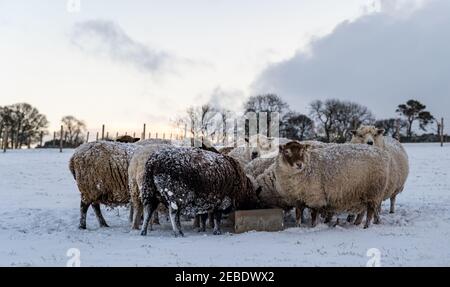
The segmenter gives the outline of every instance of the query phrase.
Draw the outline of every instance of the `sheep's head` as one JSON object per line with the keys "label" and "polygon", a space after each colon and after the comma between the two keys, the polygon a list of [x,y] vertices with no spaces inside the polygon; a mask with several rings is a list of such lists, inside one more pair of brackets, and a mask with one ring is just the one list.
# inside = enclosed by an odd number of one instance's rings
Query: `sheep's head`
{"label": "sheep's head", "polygon": [[309,152],[308,152],[311,148],[310,144],[303,143],[299,143],[295,141],[293,141],[281,146],[280,144],[279,149],[280,155],[283,163],[287,165],[291,168],[294,168],[301,171],[304,167],[309,157]]}
{"label": "sheep's head", "polygon": [[384,134],[385,130],[383,129],[376,128],[375,126],[362,126],[358,129],[352,131],[353,136],[352,137],[351,143],[359,144],[363,144],[374,145],[378,147],[382,147],[384,144]]}

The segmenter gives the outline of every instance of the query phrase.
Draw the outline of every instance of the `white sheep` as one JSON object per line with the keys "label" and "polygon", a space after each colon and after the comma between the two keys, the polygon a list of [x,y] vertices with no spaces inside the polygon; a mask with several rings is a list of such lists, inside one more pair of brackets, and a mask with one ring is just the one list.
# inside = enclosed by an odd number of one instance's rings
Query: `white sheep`
{"label": "white sheep", "polygon": [[368,227],[382,199],[388,184],[389,158],[386,152],[378,148],[362,145],[347,144],[318,148],[311,148],[311,145],[291,142],[280,147],[280,152],[275,163],[256,179],[259,187],[259,197],[263,204],[281,207],[305,205],[312,209],[312,226],[316,224],[317,213],[321,211],[326,212],[351,212],[358,213],[358,217],[354,224],[360,224],[365,211],[368,211],[364,228]]}
{"label": "white sheep", "polygon": [[390,199],[390,213],[394,213],[395,209],[396,196],[403,191],[409,172],[409,167],[408,156],[405,150],[399,141],[391,137],[384,137],[384,129],[379,129],[374,126],[361,126],[358,130],[352,131],[353,135],[351,143],[373,145],[382,149],[388,153],[390,160],[389,162],[390,166],[390,170],[388,187],[383,197],[383,200]]}

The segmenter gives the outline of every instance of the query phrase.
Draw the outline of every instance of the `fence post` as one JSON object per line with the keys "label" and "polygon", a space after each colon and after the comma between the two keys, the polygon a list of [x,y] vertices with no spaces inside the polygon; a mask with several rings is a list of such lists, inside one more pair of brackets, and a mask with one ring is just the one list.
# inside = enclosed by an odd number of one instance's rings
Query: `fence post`
{"label": "fence post", "polygon": [[146,124],[144,123],[143,127],[142,140],[145,140],[146,132]]}
{"label": "fence post", "polygon": [[443,117],[441,118],[440,133],[441,147],[443,147],[444,143],[444,119]]}
{"label": "fence post", "polygon": [[87,144],[89,141],[89,134],[91,133],[87,132],[86,141]]}
{"label": "fence post", "polygon": [[158,139],[158,132],[156,132],[156,139]]}
{"label": "fence post", "polygon": [[104,135],[105,131],[105,126],[103,123],[102,128],[102,134],[101,139],[104,140],[104,139],[105,133]]}
{"label": "fence post", "polygon": [[149,132],[149,137],[147,138],[151,139],[151,132]]}
{"label": "fence post", "polygon": [[100,140],[99,139],[99,132],[97,132],[96,135],[96,141]]}
{"label": "fence post", "polygon": [[40,136],[40,147],[43,147],[43,131],[41,131]]}
{"label": "fence post", "polygon": [[106,138],[108,141],[109,137],[109,132],[107,132],[106,134]]}
{"label": "fence post", "polygon": [[118,139],[119,135],[118,131],[117,133],[116,131],[116,141]]}
{"label": "fence post", "polygon": [[163,139],[165,139],[165,133],[163,133]]}
{"label": "fence post", "polygon": [[53,140],[52,144],[53,148],[56,148],[56,132],[55,130],[53,136]]}
{"label": "fence post", "polygon": [[63,129],[63,125],[61,125],[60,141],[60,151],[62,154],[63,144],[63,136],[64,132]]}

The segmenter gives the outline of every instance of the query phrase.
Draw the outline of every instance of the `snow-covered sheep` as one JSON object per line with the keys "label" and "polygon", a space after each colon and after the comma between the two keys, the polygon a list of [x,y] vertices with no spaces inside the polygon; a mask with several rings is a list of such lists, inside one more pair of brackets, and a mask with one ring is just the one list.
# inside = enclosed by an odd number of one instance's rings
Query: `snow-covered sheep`
{"label": "snow-covered sheep", "polygon": [[[167,146],[167,144],[147,144],[137,151],[136,151],[131,159],[128,170],[128,177],[130,194],[133,213],[132,218],[132,229],[139,229],[141,218],[143,214],[143,209],[142,202],[140,196],[140,191],[142,187],[144,175],[145,165],[150,155],[159,150]],[[156,219],[158,215],[156,210],[155,218]]]}
{"label": "snow-covered sheep", "polygon": [[379,129],[374,126],[361,126],[358,130],[352,131],[353,135],[351,143],[373,145],[386,151],[390,158],[389,165],[390,163],[390,171],[388,185],[383,200],[390,199],[390,213],[394,213],[396,197],[399,193],[403,191],[409,172],[409,167],[408,156],[400,142],[393,138],[384,136],[384,129]]}
{"label": "snow-covered sheep", "polygon": [[[205,214],[210,210],[214,210],[214,234],[220,234],[220,223],[222,211],[232,208],[244,209],[253,208],[257,202],[256,194],[251,183],[236,160],[228,156],[217,153],[190,147],[180,147],[168,146],[152,154],[146,163],[144,175],[144,181],[141,192],[144,209],[144,222],[141,234],[146,235],[150,218],[157,205],[162,201],[168,208],[172,225],[175,236],[182,235],[180,220],[181,213],[190,215]],[[203,216],[202,221],[204,227],[206,216]]]}
{"label": "snow-covered sheep", "polygon": [[344,212],[351,212],[358,213],[358,218],[355,224],[360,224],[364,211],[368,211],[364,228],[368,227],[382,199],[388,182],[389,164],[389,158],[386,152],[376,147],[371,147],[367,145],[356,145],[352,144],[332,145],[321,148],[311,148],[311,145],[291,142],[280,147],[280,152],[274,164],[257,178],[259,189],[259,198],[263,204],[280,207],[305,205],[312,209],[312,225],[315,225],[318,211],[335,213]]}
{"label": "snow-covered sheep", "polygon": [[129,203],[128,176],[127,170],[133,153],[139,148],[136,145],[117,142],[99,141],[84,144],[77,148],[71,158],[69,164],[70,170],[76,182],[81,195],[80,212],[80,223],[79,228],[86,229],[86,214],[90,205],[92,205],[100,225],[104,228],[108,226],[101,212],[100,204],[111,206],[124,205]]}
{"label": "snow-covered sheep", "polygon": [[[247,175],[251,178],[256,179],[260,175],[264,173],[276,160],[277,153],[270,154],[265,154],[264,157],[259,157],[251,161],[245,166],[244,170]],[[304,215],[303,217],[305,206],[298,205],[296,208],[296,216],[297,224],[304,223]],[[301,142],[301,143],[310,145],[311,149],[316,148],[320,148],[330,146],[330,144],[324,143],[318,141],[314,141],[305,141]],[[289,209],[293,206],[285,206]],[[275,189],[275,184],[271,186]],[[270,188],[267,185],[266,188]],[[257,183],[254,185],[257,186]]]}
{"label": "snow-covered sheep", "polygon": [[144,146],[158,144],[171,144],[171,141],[167,139],[147,139],[143,140],[140,140],[134,143],[137,145],[142,146]]}

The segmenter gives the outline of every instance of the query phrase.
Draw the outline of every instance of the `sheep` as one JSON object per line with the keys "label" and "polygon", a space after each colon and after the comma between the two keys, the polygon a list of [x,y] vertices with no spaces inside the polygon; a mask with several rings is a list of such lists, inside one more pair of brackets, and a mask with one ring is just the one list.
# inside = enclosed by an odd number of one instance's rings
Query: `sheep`
{"label": "sheep", "polygon": [[383,199],[384,200],[390,199],[390,213],[395,213],[395,208],[396,196],[403,191],[409,172],[409,168],[408,155],[399,141],[391,137],[384,137],[384,129],[379,129],[374,126],[361,126],[359,129],[352,131],[353,135],[351,143],[373,145],[386,151],[390,158],[389,162],[390,166],[389,184]]}
{"label": "sheep", "polygon": [[137,145],[141,146],[145,146],[157,144],[171,144],[171,140],[165,139],[143,139],[145,140],[140,140],[134,143]]}
{"label": "sheep", "polygon": [[[276,161],[276,157],[277,153],[267,154],[266,153],[265,157],[259,157],[253,160],[245,166],[244,170],[247,175],[251,178],[255,179],[262,174]],[[303,214],[306,206],[297,205],[302,207],[296,207],[295,214],[296,212],[296,218],[297,226],[305,221]],[[324,143],[318,141],[314,141],[306,141],[300,142],[304,144],[309,144],[311,148],[320,148],[330,146],[330,144]],[[286,206],[286,208],[291,209],[293,206]]]}
{"label": "sheep", "polygon": [[139,141],[141,139],[139,138],[132,137],[128,135],[125,135],[123,136],[118,137],[115,141],[117,142],[128,143],[134,143]]}
{"label": "sheep", "polygon": [[368,228],[387,187],[389,170],[389,158],[386,152],[376,147],[350,144],[334,145],[321,148],[311,148],[311,144],[303,144],[296,142],[291,142],[285,145],[280,146],[280,152],[274,164],[261,175],[257,177],[259,199],[263,204],[285,208],[291,206],[305,205],[312,209],[312,226],[315,226],[318,212],[354,212],[359,214],[355,224],[360,224],[366,210],[367,214],[364,228]]}
{"label": "sheep", "polygon": [[181,212],[192,215],[202,214],[202,229],[204,230],[207,212],[211,210],[214,212],[214,234],[220,234],[220,222],[222,212],[232,208],[247,209],[255,207],[257,203],[256,194],[250,181],[244,173],[238,162],[231,157],[217,153],[190,147],[180,147],[168,146],[151,155],[145,165],[144,180],[141,191],[141,197],[144,208],[144,221],[141,231],[141,235],[146,235],[150,218],[157,205],[162,201],[168,208],[173,231],[175,236],[183,236],[180,221]]}
{"label": "sheep", "polygon": [[76,149],[69,162],[69,168],[76,182],[81,195],[80,208],[80,220],[79,229],[86,229],[86,216],[89,206],[92,205],[99,223],[101,227],[108,227],[108,226],[101,212],[100,204],[111,206],[115,206],[128,204],[130,197],[128,187],[128,166],[133,154],[139,147],[133,144],[129,144],[117,142],[100,141],[83,144]]}
{"label": "sheep", "polygon": [[[151,154],[167,146],[167,144],[149,144],[136,151],[131,159],[128,170],[128,177],[130,194],[133,212],[131,220],[132,222],[132,229],[139,229],[140,222],[143,212],[142,202],[140,198],[140,191],[142,187],[145,165],[146,161],[147,161]],[[155,211],[154,219],[157,219],[158,213]]]}

